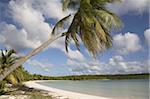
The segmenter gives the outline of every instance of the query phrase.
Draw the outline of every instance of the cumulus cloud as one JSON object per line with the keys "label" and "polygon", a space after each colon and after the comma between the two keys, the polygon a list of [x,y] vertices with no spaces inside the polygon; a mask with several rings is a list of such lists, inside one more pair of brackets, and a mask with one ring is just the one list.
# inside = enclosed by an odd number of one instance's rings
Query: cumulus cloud
{"label": "cumulus cloud", "polygon": [[[48,23],[46,23],[42,13],[33,8],[31,4],[30,5],[29,0],[17,0],[15,1],[11,0],[8,5],[9,8],[6,8],[10,10],[9,13],[11,13],[12,20],[15,22],[16,22],[14,26],[13,22],[12,24],[8,24],[5,22],[1,22],[0,24],[0,28],[2,28],[0,32],[1,38],[3,37],[3,43],[1,39],[1,42],[8,48],[12,48],[18,51],[24,50],[28,48],[35,48],[40,45],[45,41],[47,40],[50,34],[51,30],[51,28]],[[19,25],[19,29],[18,27]]]}
{"label": "cumulus cloud", "polygon": [[88,62],[82,62],[84,63],[78,62],[68,61],[68,64],[71,65],[72,65],[72,69],[70,69],[70,71],[75,73],[76,74],[121,74],[138,73],[147,73],[148,71],[148,61],[125,61],[122,56],[113,56],[112,59],[111,57],[107,63],[105,62],[92,61]]}
{"label": "cumulus cloud", "polygon": [[135,52],[140,50],[141,48],[142,50],[142,46],[140,44],[140,40],[138,36],[139,35],[137,35],[133,33],[127,32],[129,33],[122,34],[118,34],[113,37],[113,41],[115,49],[121,54],[127,54],[131,52]]}
{"label": "cumulus cloud", "polygon": [[24,28],[28,34],[28,38],[35,42],[37,42],[41,43],[46,40],[48,39],[49,35],[50,31],[51,33],[51,28],[48,23],[44,22],[45,20],[42,13],[33,8],[29,2],[22,0],[23,1],[18,0],[16,1],[10,1],[9,6],[10,4],[10,8],[12,11],[12,16],[15,21],[22,26],[23,30]]}
{"label": "cumulus cloud", "polygon": [[[16,22],[14,23],[8,24],[5,21],[5,26],[2,25],[1,26],[3,29],[0,34],[1,41],[0,42],[3,43],[3,41],[5,46],[6,45],[9,45],[9,47],[16,49],[14,50],[30,48],[35,48],[40,45],[49,38],[50,38],[50,34],[54,23],[47,24],[46,19],[50,18],[51,19],[55,19],[59,20],[60,19],[69,13],[71,13],[71,11],[65,11],[67,12],[62,11],[62,7],[61,0],[42,0],[42,3],[41,0],[15,0],[11,0],[7,6],[6,7],[7,11],[9,8],[9,16],[10,16],[12,21],[10,22]],[[10,34],[10,32],[12,29],[9,27],[13,27],[14,32],[13,30]],[[8,11],[4,13],[4,15],[8,15]],[[3,31],[7,32],[6,35],[4,35]],[[14,39],[15,35],[16,35],[17,35],[15,41]],[[14,36],[10,37],[12,36],[8,36],[7,35],[14,35]],[[58,43],[60,42],[56,43],[54,44],[60,44]],[[8,41],[4,41],[4,39]],[[30,43],[30,45],[28,44],[26,43]],[[6,25],[8,26],[7,28]],[[20,40],[23,39],[22,41]],[[9,38],[9,40],[7,39]],[[22,42],[22,46],[21,44]],[[58,48],[57,46],[56,48]]]}
{"label": "cumulus cloud", "polygon": [[144,33],[145,38],[146,42],[150,48],[150,28],[148,29],[146,29]]}
{"label": "cumulus cloud", "polygon": [[70,47],[68,51],[69,51],[67,54],[68,57],[74,60],[83,61],[85,60],[84,55],[83,57],[83,53],[82,55],[78,50],[71,50]]}
{"label": "cumulus cloud", "polygon": [[148,67],[148,65],[145,61],[144,63],[137,61],[126,61],[120,56],[115,56],[111,58],[110,57],[108,64],[106,65],[107,69],[110,69],[110,71],[116,73],[116,74],[121,73],[134,73],[149,72],[147,71]]}
{"label": "cumulus cloud", "polygon": [[14,25],[10,24],[7,24],[2,22],[1,24],[0,22],[0,36],[1,40],[0,38],[0,43],[6,44],[4,45],[8,48],[16,49],[17,51],[24,50],[25,48],[29,48],[36,47],[33,45],[35,45],[33,41],[32,43],[32,41],[28,39],[27,34],[27,32],[23,29],[17,29]]}
{"label": "cumulus cloud", "polygon": [[66,12],[62,11],[62,5],[61,0],[41,0],[43,1],[39,0],[29,0],[32,4],[34,8],[43,13],[43,15],[44,15],[49,18],[60,19],[67,15],[67,14],[73,12],[71,10],[65,11]]}
{"label": "cumulus cloud", "polygon": [[[47,18],[57,19],[58,20],[72,12],[73,11],[65,11],[67,12],[62,11],[62,5],[61,0],[20,0],[11,0],[9,3],[8,8],[6,8],[10,10],[9,13],[11,13],[11,18],[12,16],[13,21],[17,23],[17,26],[16,26],[12,24],[8,24],[5,22],[0,23],[1,26],[0,27],[2,28],[0,32],[0,43],[2,43],[8,48],[12,48],[18,51],[24,50],[28,48],[36,48],[49,38],[50,38],[50,34],[53,26],[48,24],[45,20]],[[79,59],[83,60],[83,56],[79,51],[75,51],[69,48],[69,52],[68,55],[65,51],[65,49],[64,38],[61,38],[53,43],[50,47],[59,49],[63,52],[70,58],[75,59]],[[16,27],[19,25],[19,28]]]}
{"label": "cumulus cloud", "polygon": [[67,65],[72,67],[70,69],[70,70],[72,73],[79,74],[96,74],[98,70],[99,72],[100,68],[96,65],[101,65],[96,61],[89,62],[87,61],[81,61],[68,59],[67,61]]}
{"label": "cumulus cloud", "polygon": [[120,15],[126,14],[127,13],[132,12],[136,14],[140,14],[144,12],[148,11],[149,7],[149,3],[150,5],[149,0],[122,0],[122,3],[118,4],[109,4],[108,7],[109,8],[113,11]]}

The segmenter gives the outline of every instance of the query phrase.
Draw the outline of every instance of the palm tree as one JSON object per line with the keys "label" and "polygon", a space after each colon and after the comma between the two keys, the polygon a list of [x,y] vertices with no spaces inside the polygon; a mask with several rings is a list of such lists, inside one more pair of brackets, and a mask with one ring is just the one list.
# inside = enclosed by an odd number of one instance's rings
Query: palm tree
{"label": "palm tree", "polygon": [[[1,68],[0,66],[0,72],[1,72],[16,62],[15,61],[17,58],[14,56],[13,56],[16,52],[13,50],[1,50],[0,63]],[[6,78],[7,81],[13,84],[17,84],[18,82],[15,76],[16,72],[15,74],[16,69],[13,73],[9,74]]]}
{"label": "palm tree", "polygon": [[[7,68],[9,68],[12,64],[16,63],[14,62],[20,58],[16,56],[16,54],[15,50],[11,49],[12,50],[1,50],[0,61],[0,67],[1,65],[0,69],[0,73]],[[10,83],[13,84],[18,84],[16,83],[21,82],[25,79],[24,74],[24,70],[22,66],[19,67],[10,74],[7,76],[5,80]]]}
{"label": "palm tree", "polygon": [[113,28],[120,28],[121,24],[121,22],[119,18],[113,13],[106,9],[105,5],[107,4],[105,3],[111,3],[118,0],[65,0],[64,3],[64,7],[63,5],[64,10],[69,7],[76,7],[76,4],[79,4],[78,2],[80,2],[80,6],[79,6],[78,10],[75,14],[72,22],[66,34],[66,51],[67,49],[68,43],[69,43],[71,39],[73,39],[75,43],[77,48],[79,49],[79,42],[78,37],[80,37],[85,46],[91,54],[95,57],[96,57],[96,55],[104,49],[112,46],[112,42],[111,37],[109,34],[110,30]]}
{"label": "palm tree", "polygon": [[80,37],[82,41],[85,46],[94,58],[96,55],[105,49],[106,49],[112,46],[112,40],[110,34],[111,29],[116,29],[120,28],[121,24],[121,22],[119,18],[113,13],[107,9],[106,4],[109,3],[113,3],[121,0],[63,0],[63,10],[65,10],[68,8],[75,9],[77,10],[69,27],[67,31],[63,33],[57,33],[57,28],[63,28],[65,22],[69,19],[71,15],[69,15],[58,21],[53,29],[51,38],[47,41],[37,48],[28,53],[28,54],[15,62],[11,67],[4,71],[0,75],[0,81],[2,80],[13,71],[31,57],[42,51],[45,48],[54,41],[59,38],[65,36],[66,39],[65,40],[66,51],[68,52],[68,46],[71,40],[73,40],[78,50],[80,50],[79,47],[79,39]]}

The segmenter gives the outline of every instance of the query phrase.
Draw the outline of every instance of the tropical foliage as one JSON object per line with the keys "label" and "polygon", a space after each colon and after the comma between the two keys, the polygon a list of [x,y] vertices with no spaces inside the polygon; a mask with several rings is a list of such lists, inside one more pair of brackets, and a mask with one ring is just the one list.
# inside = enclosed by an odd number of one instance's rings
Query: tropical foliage
{"label": "tropical foliage", "polygon": [[75,75],[69,76],[55,77],[53,78],[52,76],[51,79],[56,80],[104,80],[108,79],[112,80],[116,80],[131,79],[148,79],[149,78],[149,74],[147,73],[144,73],[140,74],[120,74],[116,75],[118,74],[114,75]]}
{"label": "tropical foliage", "polygon": [[[10,66],[15,63],[15,61],[19,59],[16,55],[16,52],[13,50],[1,50],[0,57],[0,73],[2,73],[2,71],[6,69]],[[25,80],[24,76],[26,75],[24,70],[22,66],[21,66],[18,68],[13,72],[7,76],[4,80],[0,82],[0,88],[2,92],[3,88],[5,88],[5,84],[7,83],[14,84],[14,85]]]}
{"label": "tropical foliage", "polygon": [[[13,50],[8,50],[10,51],[6,50],[1,50],[0,64],[0,70],[1,72],[13,64],[17,58],[14,56],[13,56],[16,52]],[[15,76],[14,73],[15,75],[14,71],[12,75],[11,73],[8,77],[7,75],[6,81],[7,80],[12,83],[15,84],[17,83],[17,81],[15,77],[13,76]]]}
{"label": "tropical foliage", "polygon": [[6,50],[1,50],[0,57],[0,71],[1,73],[3,69],[4,70],[6,68],[7,68],[14,63],[17,58],[12,56],[12,55],[16,53],[14,50],[8,50],[10,51]]}
{"label": "tropical foliage", "polygon": [[[66,49],[68,52],[68,45],[72,39],[74,41],[77,48],[78,50],[79,48],[79,37],[80,37],[85,46],[91,54],[95,57],[96,57],[96,55],[104,49],[108,48],[112,46],[112,39],[109,33],[113,29],[119,29],[121,26],[121,22],[118,16],[113,13],[107,9],[106,4],[120,1],[121,0],[63,0],[63,10],[65,10],[68,8],[73,8],[77,9],[76,13],[75,13],[72,21],[66,33],[65,32],[66,40],[65,38]],[[57,27],[64,26],[62,25],[68,18],[69,20],[70,15],[61,20],[57,23],[54,29]],[[55,33],[53,30],[53,34],[55,34]]]}

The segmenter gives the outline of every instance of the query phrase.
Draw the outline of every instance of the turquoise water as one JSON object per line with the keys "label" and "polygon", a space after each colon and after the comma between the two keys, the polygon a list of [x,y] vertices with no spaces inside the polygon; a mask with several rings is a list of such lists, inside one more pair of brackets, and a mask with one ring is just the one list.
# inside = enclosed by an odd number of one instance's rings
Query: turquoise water
{"label": "turquoise water", "polygon": [[55,88],[57,88],[69,91],[82,93],[87,94],[99,96],[108,97],[116,99],[149,99],[149,80],[147,79],[138,79],[134,80],[95,80],[77,81],[53,81],[39,82],[40,84],[48,86]]}

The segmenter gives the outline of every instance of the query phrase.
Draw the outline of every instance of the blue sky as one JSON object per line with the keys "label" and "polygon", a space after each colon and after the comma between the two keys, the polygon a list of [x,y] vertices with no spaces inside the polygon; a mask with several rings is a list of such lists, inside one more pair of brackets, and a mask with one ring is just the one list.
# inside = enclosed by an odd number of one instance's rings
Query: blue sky
{"label": "blue sky", "polygon": [[[148,66],[149,58],[148,56],[149,52],[148,48],[150,44],[150,34],[149,23],[148,0],[123,0],[122,4],[109,4],[108,8],[117,14],[121,19],[123,23],[123,27],[120,31],[116,32],[112,31],[111,36],[112,34],[113,40],[113,47],[109,49],[104,51],[98,57],[96,61],[89,55],[87,51],[81,43],[81,53],[74,48],[72,43],[69,49],[69,53],[65,52],[64,42],[64,38],[59,39],[53,43],[45,50],[37,55],[33,57],[24,64],[25,69],[32,73],[55,76],[63,75],[96,74],[116,74],[133,73],[137,73],[148,72]],[[0,3],[0,49],[8,48],[9,49],[11,48],[16,49],[19,55],[24,55],[33,49],[37,47],[49,38],[52,29],[56,21],[73,12],[74,11],[70,10],[63,12],[61,8],[61,4],[60,0],[14,0],[16,1],[10,0],[1,0]]]}

